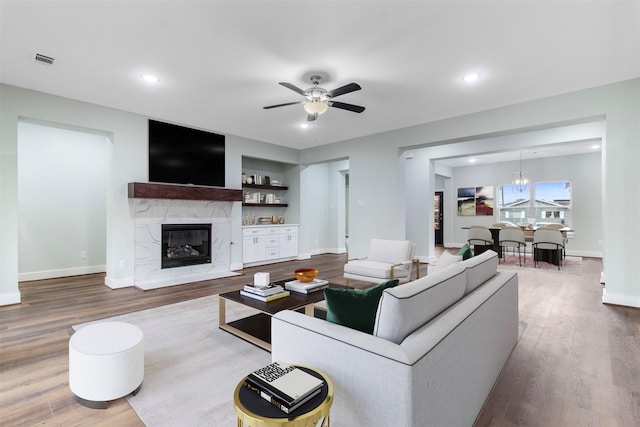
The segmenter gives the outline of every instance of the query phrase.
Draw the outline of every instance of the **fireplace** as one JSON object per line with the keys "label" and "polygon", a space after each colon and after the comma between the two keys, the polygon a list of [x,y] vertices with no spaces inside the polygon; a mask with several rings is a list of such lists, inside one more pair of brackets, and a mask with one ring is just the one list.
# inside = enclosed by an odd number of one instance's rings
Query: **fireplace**
{"label": "fireplace", "polygon": [[162,224],[162,232],[161,249],[162,253],[161,264],[161,269],[180,267],[201,264],[211,263],[211,224]]}

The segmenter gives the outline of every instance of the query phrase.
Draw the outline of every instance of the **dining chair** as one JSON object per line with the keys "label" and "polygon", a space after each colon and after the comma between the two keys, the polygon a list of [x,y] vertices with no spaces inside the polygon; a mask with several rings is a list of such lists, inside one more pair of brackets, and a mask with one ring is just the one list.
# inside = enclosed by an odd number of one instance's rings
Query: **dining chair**
{"label": "dining chair", "polygon": [[[506,249],[510,248],[518,251],[519,263],[522,267],[522,252],[523,248],[526,256],[526,249],[527,246],[524,231],[518,227],[503,227],[499,233],[499,244],[502,248],[503,258],[506,258]],[[525,258],[525,265],[526,263],[526,257]]]}
{"label": "dining chair", "polygon": [[[534,261],[534,267],[537,267],[538,261],[546,261],[552,259],[551,263],[557,264],[559,271],[561,266],[564,249],[563,237],[559,230],[544,227],[536,230],[534,233],[533,249]],[[550,259],[547,254],[551,254],[554,256]]]}
{"label": "dining chair", "polygon": [[[550,224],[548,224],[545,228],[560,230],[567,227],[564,224],[554,223]],[[566,247],[568,240],[566,231],[561,231],[561,233],[563,237],[563,245]],[[563,249],[563,258],[566,258],[566,254],[564,248]]]}
{"label": "dining chair", "polygon": [[469,245],[473,247],[474,257],[493,247],[494,241],[492,237],[491,232],[487,227],[481,226],[471,226],[468,231],[468,241]]}

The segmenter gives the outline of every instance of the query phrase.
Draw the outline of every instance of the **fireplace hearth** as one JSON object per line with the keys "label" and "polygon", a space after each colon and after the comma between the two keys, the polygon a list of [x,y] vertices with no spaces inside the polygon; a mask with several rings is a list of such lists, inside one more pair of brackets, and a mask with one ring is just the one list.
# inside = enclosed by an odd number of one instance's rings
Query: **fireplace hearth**
{"label": "fireplace hearth", "polygon": [[211,263],[211,224],[162,224],[162,232],[161,249],[162,253],[161,264],[161,269],[180,267],[201,264]]}

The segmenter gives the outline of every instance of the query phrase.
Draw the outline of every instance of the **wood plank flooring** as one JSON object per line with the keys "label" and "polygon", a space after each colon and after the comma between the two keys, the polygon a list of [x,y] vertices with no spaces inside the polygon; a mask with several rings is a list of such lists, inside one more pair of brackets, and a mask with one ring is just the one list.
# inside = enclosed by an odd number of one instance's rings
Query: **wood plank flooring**
{"label": "wood plank flooring", "polygon": [[[520,274],[520,319],[527,324],[524,332],[476,423],[480,426],[640,426],[640,310],[601,304],[602,286],[599,282],[601,263],[598,259],[584,259],[580,275],[505,266],[499,268],[515,268]],[[148,291],[131,288],[112,290],[104,285],[104,275],[99,274],[21,283],[22,304],[0,307],[0,426],[62,425],[123,426],[139,426],[143,425],[124,398],[110,403],[107,410],[92,410],[75,403],[68,387],[68,341],[75,324],[215,294],[239,288],[257,271],[269,271],[273,280],[287,280],[296,268],[312,266],[320,269],[321,277],[343,284],[342,269],[346,255],[315,255],[311,260],[287,262],[245,269],[242,276],[201,282]],[[427,265],[421,264],[421,275],[426,274]],[[351,282],[357,287],[369,286]]]}

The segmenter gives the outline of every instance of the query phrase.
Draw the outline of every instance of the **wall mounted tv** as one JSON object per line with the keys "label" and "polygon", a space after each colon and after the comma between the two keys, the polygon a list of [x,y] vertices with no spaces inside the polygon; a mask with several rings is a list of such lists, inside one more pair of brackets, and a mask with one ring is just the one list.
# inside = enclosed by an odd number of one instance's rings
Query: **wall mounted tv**
{"label": "wall mounted tv", "polygon": [[225,187],[225,136],[153,120],[149,120],[149,181],[157,183],[190,184],[195,185]]}

